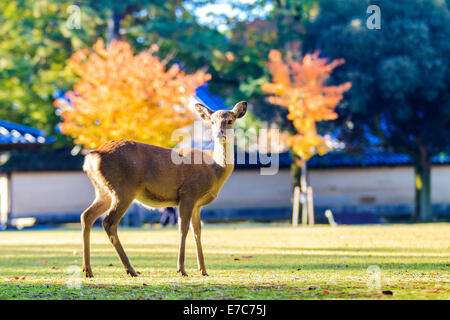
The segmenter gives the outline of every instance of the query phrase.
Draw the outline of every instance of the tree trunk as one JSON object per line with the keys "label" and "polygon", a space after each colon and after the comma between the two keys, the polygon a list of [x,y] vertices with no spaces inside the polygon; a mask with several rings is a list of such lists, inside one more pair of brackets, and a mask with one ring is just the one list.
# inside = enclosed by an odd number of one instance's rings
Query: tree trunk
{"label": "tree trunk", "polygon": [[113,40],[120,40],[120,27],[122,16],[121,12],[119,11],[118,6],[114,2],[112,10],[109,17],[108,16],[107,25],[107,42],[108,46],[110,45]]}
{"label": "tree trunk", "polygon": [[300,184],[302,199],[301,211],[302,221],[302,226],[306,226],[308,222],[308,218],[309,214],[308,209],[307,192],[308,188],[308,183],[307,168],[305,159],[301,158],[302,163],[301,170]]}
{"label": "tree trunk", "polygon": [[[301,197],[304,198],[306,194],[308,185],[307,168],[306,163],[307,162],[300,158],[291,152],[292,157],[291,170],[292,181],[293,187],[293,191],[297,185],[301,190]],[[300,206],[300,215],[302,218],[302,224],[304,224],[304,220],[307,216],[308,212],[307,211],[307,202],[303,201]],[[297,160],[302,160],[302,166],[298,166]],[[295,201],[295,199],[292,200]]]}
{"label": "tree trunk", "polygon": [[424,146],[419,146],[420,152],[419,156],[414,159],[415,179],[415,202],[414,211],[413,215],[412,220],[416,222],[419,221],[424,222],[428,221],[432,221],[433,217],[432,213],[431,192],[431,165],[428,154]]}
{"label": "tree trunk", "polygon": [[297,162],[296,163],[297,156],[292,153],[292,151],[291,150],[292,161],[290,169],[292,178],[293,189],[294,188],[297,186],[300,186],[301,169]]}
{"label": "tree trunk", "polygon": [[301,174],[300,179],[300,186],[303,193],[306,193],[308,187],[308,183],[307,168],[306,161],[302,158]]}

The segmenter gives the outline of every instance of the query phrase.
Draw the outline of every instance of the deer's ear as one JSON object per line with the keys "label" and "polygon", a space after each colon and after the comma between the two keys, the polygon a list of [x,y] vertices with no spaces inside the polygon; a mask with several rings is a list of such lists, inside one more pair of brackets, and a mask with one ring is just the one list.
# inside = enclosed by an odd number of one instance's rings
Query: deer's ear
{"label": "deer's ear", "polygon": [[215,111],[213,111],[207,107],[199,103],[195,104],[195,109],[199,115],[203,120],[210,120],[211,116],[214,112]]}
{"label": "deer's ear", "polygon": [[240,101],[242,102],[239,102],[234,106],[233,110],[232,110],[236,117],[237,118],[241,118],[245,115],[247,108],[247,102],[245,101]]}

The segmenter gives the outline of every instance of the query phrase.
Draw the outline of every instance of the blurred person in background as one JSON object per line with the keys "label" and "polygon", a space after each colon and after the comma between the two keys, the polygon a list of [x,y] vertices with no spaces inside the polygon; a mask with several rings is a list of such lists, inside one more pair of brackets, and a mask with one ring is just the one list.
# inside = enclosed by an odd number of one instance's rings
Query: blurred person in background
{"label": "blurred person in background", "polygon": [[166,226],[169,222],[171,226],[174,226],[177,222],[177,216],[176,209],[173,207],[168,207],[164,208],[161,208],[157,210],[162,213],[162,215],[160,221],[160,222],[162,226]]}

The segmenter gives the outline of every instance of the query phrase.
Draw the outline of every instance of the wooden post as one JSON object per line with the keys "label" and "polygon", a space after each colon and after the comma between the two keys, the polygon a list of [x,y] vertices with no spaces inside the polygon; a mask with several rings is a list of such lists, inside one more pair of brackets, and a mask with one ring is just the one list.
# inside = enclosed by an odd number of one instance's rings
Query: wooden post
{"label": "wooden post", "polygon": [[334,219],[332,212],[330,209],[327,209],[325,212],[325,216],[328,218],[329,224],[333,227],[337,226],[337,224]]}
{"label": "wooden post", "polygon": [[8,216],[10,208],[10,194],[9,179],[8,175],[4,175],[0,176],[0,227],[2,228],[6,228],[6,225],[8,221]]}
{"label": "wooden post", "polygon": [[301,176],[300,181],[301,179],[301,185],[302,205],[302,225],[305,226],[307,225],[308,215],[307,194],[307,175],[306,162],[302,157],[301,162],[302,160]]}
{"label": "wooden post", "polygon": [[311,186],[308,186],[307,191],[307,198],[308,212],[309,226],[313,227],[315,223],[314,218],[314,214],[313,195],[313,190]]}
{"label": "wooden post", "polygon": [[299,215],[299,211],[300,193],[300,189],[297,185],[294,189],[293,202],[292,222],[293,227],[297,227],[298,225]]}

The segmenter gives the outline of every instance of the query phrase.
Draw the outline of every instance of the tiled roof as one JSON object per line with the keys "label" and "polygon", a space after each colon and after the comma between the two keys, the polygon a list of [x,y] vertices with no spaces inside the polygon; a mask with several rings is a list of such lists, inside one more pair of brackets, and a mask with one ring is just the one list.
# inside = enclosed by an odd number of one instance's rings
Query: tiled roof
{"label": "tiled roof", "polygon": [[78,171],[82,170],[82,167],[84,156],[80,154],[76,156],[71,155],[70,149],[66,148],[51,150],[39,149],[41,150],[23,150],[12,152],[7,162],[0,166],[0,172],[12,172],[17,171],[21,172],[28,171]]}
{"label": "tiled roof", "polygon": [[[391,153],[383,151],[366,151],[361,154],[355,154],[342,151],[334,151],[322,156],[317,155],[311,158],[308,162],[308,166],[314,168],[341,167],[366,167],[389,166],[411,165],[413,162],[409,155]],[[450,154],[441,153],[431,158],[432,164],[450,164]]]}
{"label": "tiled roof", "polygon": [[[317,155],[311,158],[308,162],[308,168],[334,168],[357,167],[374,167],[401,166],[412,165],[413,162],[410,156],[402,154],[397,154],[380,151],[367,151],[362,154],[349,153],[345,151],[334,151],[321,156]],[[450,164],[450,154],[445,153],[441,153],[431,158],[432,163],[436,165],[443,164]],[[250,164],[248,155],[247,153],[245,164],[236,164],[236,168],[247,169],[265,167],[267,167],[271,165],[262,165],[258,155],[258,160],[256,164]],[[278,155],[279,159],[279,167],[284,168],[290,167],[292,160],[289,152],[285,152]]]}
{"label": "tiled roof", "polygon": [[[72,156],[69,149],[59,149],[55,150],[43,150],[33,151],[27,150],[14,153],[11,157],[4,165],[0,167],[0,172],[19,171],[74,171],[81,170],[84,157],[82,155]],[[363,155],[350,154],[343,151],[335,151],[322,156],[315,156],[308,161],[308,168],[339,168],[400,166],[413,164],[409,156],[376,151],[367,152]],[[246,153],[246,160],[245,164],[236,164],[236,169],[255,169],[263,167],[258,156],[257,164],[249,164],[249,155]],[[279,164],[280,168],[288,168],[291,163],[290,153],[286,152],[279,155]],[[441,154],[432,158],[432,164],[450,164],[450,154]]]}
{"label": "tiled roof", "polygon": [[43,144],[52,142],[55,138],[47,138],[45,132],[37,129],[5,121],[0,121],[0,148],[14,148],[14,146],[31,145]]}

